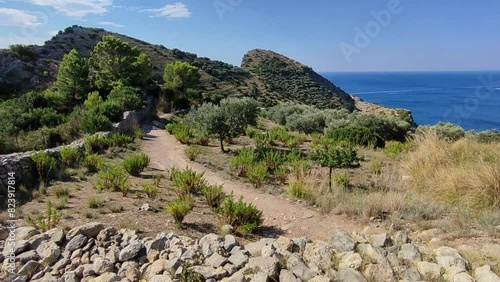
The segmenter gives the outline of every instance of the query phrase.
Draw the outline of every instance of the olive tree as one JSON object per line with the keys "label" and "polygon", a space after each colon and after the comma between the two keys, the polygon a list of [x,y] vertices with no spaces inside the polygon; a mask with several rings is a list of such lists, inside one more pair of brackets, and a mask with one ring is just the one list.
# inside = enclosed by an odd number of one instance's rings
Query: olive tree
{"label": "olive tree", "polygon": [[316,162],[320,166],[329,168],[329,190],[332,191],[332,175],[333,169],[338,168],[350,168],[358,166],[361,159],[358,155],[356,150],[352,147],[341,147],[333,144],[326,146],[319,146],[313,149],[311,155],[312,160]]}
{"label": "olive tree", "polygon": [[259,107],[257,101],[249,98],[244,98],[240,99],[234,98],[228,98],[221,101],[219,106],[211,103],[205,103],[197,109],[186,116],[186,122],[196,130],[203,134],[213,136],[219,140],[222,152],[227,152],[224,148],[223,140],[227,138],[235,138],[245,133],[246,128],[251,125],[256,125],[259,111]]}

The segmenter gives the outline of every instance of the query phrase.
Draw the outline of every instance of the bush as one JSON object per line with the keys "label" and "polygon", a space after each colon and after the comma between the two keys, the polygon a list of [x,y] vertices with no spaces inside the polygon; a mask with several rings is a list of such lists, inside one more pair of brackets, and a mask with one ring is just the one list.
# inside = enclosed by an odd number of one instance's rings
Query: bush
{"label": "bush", "polygon": [[190,168],[186,168],[185,170],[175,173],[173,179],[177,194],[181,197],[191,194],[199,194],[205,185],[204,173],[197,173]]}
{"label": "bush", "polygon": [[317,112],[318,113],[302,114],[294,114],[286,118],[287,122],[286,121],[286,126],[292,131],[297,131],[309,134],[317,132],[323,132],[325,125],[325,117],[323,113]]}
{"label": "bush", "polygon": [[378,160],[374,160],[370,165],[370,170],[375,174],[381,174],[383,165],[382,162]]}
{"label": "bush", "polygon": [[41,180],[45,182],[49,181],[49,176],[52,170],[55,169],[57,163],[56,159],[48,155],[48,153],[43,151],[38,152],[31,155],[31,158],[35,164],[37,172]]}
{"label": "bush", "polygon": [[103,206],[104,206],[105,200],[99,197],[91,197],[88,199],[87,206],[88,208],[95,209],[99,208]]}
{"label": "bush", "polygon": [[332,182],[339,187],[344,188],[344,189],[348,188],[350,182],[350,178],[348,174],[342,173],[338,174],[334,174],[332,177]]}
{"label": "bush", "polygon": [[150,161],[149,157],[145,154],[144,153],[141,153],[137,154],[131,155],[125,158],[123,162],[123,166],[128,173],[133,176],[139,176],[142,171],[148,166]]}
{"label": "bush", "polygon": [[440,122],[435,125],[431,126],[421,126],[417,128],[417,134],[420,134],[426,131],[431,130],[435,131],[437,135],[440,139],[444,139],[450,141],[455,141],[465,137],[465,130],[461,127],[457,125],[450,123]]}
{"label": "bush", "polygon": [[31,226],[44,232],[53,228],[58,224],[61,218],[61,213],[55,209],[52,208],[52,205],[50,201],[47,202],[47,207],[45,213],[45,215],[40,215],[35,218],[32,218],[29,214],[26,219],[26,220]]}
{"label": "bush", "polygon": [[123,133],[115,133],[111,135],[111,136],[108,140],[108,144],[112,147],[124,147],[128,144],[133,142],[133,137],[130,136]]}
{"label": "bush", "polygon": [[86,100],[84,102],[84,106],[87,108],[92,108],[96,107],[102,103],[103,103],[103,100],[98,91],[94,91],[94,92],[89,93]]}
{"label": "bush", "polygon": [[182,197],[184,198],[179,198],[172,201],[171,203],[167,204],[166,212],[175,218],[174,219],[174,220],[177,226],[180,226],[185,217],[193,208],[194,207],[192,199],[189,197]]}
{"label": "bush", "polygon": [[81,157],[81,154],[78,148],[74,147],[64,147],[60,152],[61,159],[63,163],[66,167],[75,167]]}
{"label": "bush", "polygon": [[129,185],[127,182],[128,177],[120,166],[115,166],[106,169],[100,172],[96,183],[96,187],[100,190],[120,191],[126,196],[128,191]]}
{"label": "bush", "polygon": [[313,195],[312,191],[308,188],[302,180],[296,179],[291,179],[289,185],[289,193],[291,197],[298,199],[309,201],[313,199]]}
{"label": "bush", "polygon": [[409,151],[409,150],[412,146],[412,144],[410,143],[404,143],[397,141],[386,141],[385,144],[384,152],[386,156],[390,157],[395,159],[399,157],[401,153]]}
{"label": "bush", "polygon": [[20,44],[12,44],[14,45],[9,45],[9,51],[18,56],[22,59],[32,60],[36,58],[37,54],[33,46]]}
{"label": "bush", "polygon": [[257,188],[261,187],[265,182],[267,179],[269,175],[268,170],[268,165],[264,162],[259,162],[252,165],[251,165],[247,173],[247,177],[252,184]]}
{"label": "bush", "polygon": [[142,96],[140,89],[132,87],[124,86],[120,85],[112,89],[107,98],[108,101],[112,101],[116,103],[125,111],[129,111],[137,109],[141,106],[143,102]]}
{"label": "bush", "polygon": [[257,156],[254,149],[245,147],[238,151],[236,156],[230,161],[230,168],[233,173],[237,176],[241,177],[245,177],[246,176],[250,166],[257,160]]}
{"label": "bush", "polygon": [[286,147],[290,149],[297,149],[299,147],[301,140],[300,142],[299,137],[294,136],[290,136],[288,140],[286,142]]}
{"label": "bush", "polygon": [[112,124],[110,120],[105,116],[101,114],[97,114],[93,111],[87,111],[89,112],[85,112],[81,118],[80,129],[83,133],[93,134],[94,133],[102,131],[106,131],[112,128]]}
{"label": "bush", "polygon": [[381,145],[381,139],[375,131],[369,128],[357,126],[349,126],[335,129],[327,131],[327,137],[335,143],[344,142],[354,146],[368,146],[375,147]]}
{"label": "bush", "polygon": [[158,187],[152,184],[148,183],[142,183],[141,185],[144,192],[148,197],[148,198],[155,199],[159,191]]}
{"label": "bush", "polygon": [[280,166],[276,168],[274,172],[274,176],[275,176],[277,181],[281,184],[285,184],[289,174],[289,170],[287,166],[285,165],[280,165]]}
{"label": "bush", "polygon": [[283,143],[286,143],[288,140],[290,136],[286,128],[287,127],[280,126],[279,127],[271,128],[268,132],[269,138],[274,141],[279,141]]}
{"label": "bush", "polygon": [[261,154],[263,156],[259,159],[261,159],[266,163],[267,167],[270,171],[274,171],[277,167],[284,163],[285,159],[285,156],[280,152],[276,150],[270,149],[266,150],[263,150]]}
{"label": "bush", "polygon": [[191,128],[188,126],[184,124],[176,123],[171,123],[166,126],[167,133],[168,132],[174,135],[174,136],[177,140],[183,144],[188,144],[190,140],[193,136],[193,132]]}
{"label": "bush", "polygon": [[83,160],[83,166],[87,168],[88,172],[92,173],[96,172],[105,167],[105,159],[100,156],[96,154],[90,154],[86,156],[85,156]]}
{"label": "bush", "polygon": [[226,198],[226,194],[223,191],[223,186],[221,185],[209,185],[211,186],[206,186],[202,188],[202,193],[208,205],[212,208],[218,208],[224,200]]}
{"label": "bush", "polygon": [[107,118],[112,122],[118,122],[122,120],[123,118],[123,110],[122,106],[118,103],[114,101],[109,101],[109,100],[105,102],[100,104],[96,107],[90,110],[90,114],[98,116],[103,116]]}
{"label": "bush", "polygon": [[187,158],[191,161],[195,161],[198,156],[201,152],[201,151],[198,147],[190,146],[189,145],[184,151]]}
{"label": "bush", "polygon": [[54,192],[57,198],[69,197],[69,192],[68,188],[58,187],[56,187]]}
{"label": "bush", "polygon": [[228,224],[234,227],[235,229],[245,233],[253,233],[259,228],[263,221],[262,216],[262,211],[258,210],[253,204],[244,202],[241,196],[237,202],[234,201],[233,196],[226,199],[222,204],[218,210],[224,224]]}
{"label": "bush", "polygon": [[109,141],[107,138],[99,136],[100,135],[93,135],[85,137],[84,142],[85,153],[88,155],[96,153],[98,154],[99,153],[109,145]]}
{"label": "bush", "polygon": [[500,141],[500,131],[498,130],[486,130],[488,131],[483,131],[477,134],[477,138],[478,142],[483,143],[499,143]]}
{"label": "bush", "polygon": [[245,131],[245,135],[248,137],[253,139],[256,136],[261,134],[261,132],[257,129],[250,127],[248,127]]}

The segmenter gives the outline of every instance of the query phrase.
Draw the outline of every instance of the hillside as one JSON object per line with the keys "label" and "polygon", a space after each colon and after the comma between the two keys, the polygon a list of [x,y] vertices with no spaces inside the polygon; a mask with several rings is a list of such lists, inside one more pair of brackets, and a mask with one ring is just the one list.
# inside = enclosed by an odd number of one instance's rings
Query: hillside
{"label": "hillside", "polygon": [[140,49],[149,56],[153,65],[153,80],[157,83],[162,83],[163,70],[166,64],[179,60],[188,62],[201,70],[201,89],[206,95],[217,94],[236,96],[251,96],[261,101],[266,105],[272,105],[280,101],[292,101],[316,106],[322,108],[337,108],[341,107],[354,110],[354,101],[351,96],[315,72],[311,68],[277,53],[258,49],[251,51],[244,56],[241,68],[219,61],[209,59],[176,49],[169,49],[161,45],[152,44],[120,34],[109,32],[103,29],[72,26],[60,32],[41,46],[32,46],[33,55],[23,56],[9,50],[0,50],[0,96],[5,99],[14,93],[21,93],[33,89],[47,87],[55,78],[57,74],[57,66],[64,55],[72,49],[78,50],[83,56],[88,57],[93,46],[105,35],[113,35]]}

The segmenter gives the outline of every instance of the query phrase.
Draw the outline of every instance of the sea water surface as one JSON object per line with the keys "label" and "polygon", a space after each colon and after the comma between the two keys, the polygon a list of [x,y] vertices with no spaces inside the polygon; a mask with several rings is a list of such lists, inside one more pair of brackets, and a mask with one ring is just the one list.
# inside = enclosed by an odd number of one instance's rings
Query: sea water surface
{"label": "sea water surface", "polygon": [[435,124],[440,121],[451,122],[459,125],[468,130],[472,129],[479,131],[491,129],[500,129],[500,71],[476,71],[474,72],[401,72],[341,73],[322,73],[322,75],[347,92],[370,102],[394,108],[403,108],[411,110],[416,121],[419,125],[430,124]]}

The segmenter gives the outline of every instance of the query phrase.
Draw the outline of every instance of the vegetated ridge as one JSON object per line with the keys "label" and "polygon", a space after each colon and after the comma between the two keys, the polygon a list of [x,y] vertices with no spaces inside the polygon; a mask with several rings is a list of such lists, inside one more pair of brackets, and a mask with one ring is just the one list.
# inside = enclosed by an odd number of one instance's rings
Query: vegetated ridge
{"label": "vegetated ridge", "polygon": [[[212,95],[233,96],[249,96],[257,99],[267,106],[273,105],[282,101],[291,101],[315,106],[321,108],[345,108],[351,111],[355,109],[357,104],[361,102],[315,72],[311,68],[277,53],[260,49],[253,50],[244,55],[241,68],[223,62],[203,57],[176,49],[169,49],[161,45],[156,45],[123,35],[107,31],[103,29],[72,26],[60,32],[41,46],[32,46],[30,53],[21,55],[16,54],[9,50],[0,50],[0,99],[7,99],[14,95],[35,89],[45,89],[56,79],[58,66],[64,55],[75,48],[83,57],[89,57],[92,48],[105,35],[112,35],[140,48],[150,59],[153,65],[153,71],[151,79],[158,84],[162,83],[162,76],[165,65],[179,60],[187,62],[199,68],[201,75],[201,83],[200,88],[206,96]],[[368,108],[378,112],[391,110],[380,106]],[[368,107],[358,107],[363,111]]]}

